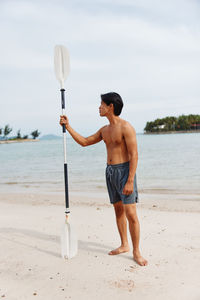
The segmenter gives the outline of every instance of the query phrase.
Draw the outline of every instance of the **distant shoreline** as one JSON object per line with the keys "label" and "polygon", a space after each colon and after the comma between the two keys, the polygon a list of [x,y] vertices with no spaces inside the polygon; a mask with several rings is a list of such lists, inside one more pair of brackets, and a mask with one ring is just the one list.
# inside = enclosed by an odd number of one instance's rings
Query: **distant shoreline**
{"label": "distant shoreline", "polygon": [[1,144],[15,143],[26,142],[35,142],[40,140],[38,139],[17,139],[15,140],[1,140],[0,143]]}
{"label": "distant shoreline", "polygon": [[165,131],[161,132],[144,132],[144,134],[172,134],[187,133],[200,133],[200,130],[183,130],[181,131],[167,131],[163,132]]}

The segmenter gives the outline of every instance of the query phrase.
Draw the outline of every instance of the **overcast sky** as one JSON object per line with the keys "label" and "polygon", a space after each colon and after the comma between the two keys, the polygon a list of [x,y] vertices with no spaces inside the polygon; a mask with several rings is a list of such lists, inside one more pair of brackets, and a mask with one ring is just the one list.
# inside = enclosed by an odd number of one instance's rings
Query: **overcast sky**
{"label": "overcast sky", "polygon": [[146,122],[169,115],[194,114],[200,114],[200,1],[190,0],[170,0],[166,1],[154,0],[91,0],[81,1],[75,0],[21,1],[0,0],[0,34],[1,38],[0,57],[0,128],[9,123],[15,133],[20,128],[23,135],[35,129],[39,129],[43,135],[48,133],[61,134],[61,129],[58,123],[61,112],[59,85],[54,74],[53,57],[55,44],[64,44],[70,51],[71,72],[66,82],[66,106],[71,125],[76,130],[85,135],[92,134],[108,121],[104,118],[100,118],[98,112],[100,101],[100,94],[111,91],[119,92],[124,102],[124,108],[121,117],[130,121],[138,133],[143,132]]}

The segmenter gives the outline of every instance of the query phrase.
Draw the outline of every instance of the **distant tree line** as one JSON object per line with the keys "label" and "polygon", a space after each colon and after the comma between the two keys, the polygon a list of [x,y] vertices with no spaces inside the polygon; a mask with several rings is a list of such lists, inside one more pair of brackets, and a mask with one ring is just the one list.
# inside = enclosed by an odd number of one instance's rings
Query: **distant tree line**
{"label": "distant tree line", "polygon": [[195,130],[200,129],[200,115],[195,115],[191,114],[189,115],[182,115],[178,117],[170,116],[160,119],[156,119],[155,121],[147,122],[145,128],[143,129],[147,132],[159,132],[174,131]]}
{"label": "distant tree line", "polygon": [[[24,139],[28,139],[28,135],[27,134],[22,136],[21,134],[21,130],[20,128],[17,132],[17,135],[13,137],[9,138],[8,137],[8,136],[13,130],[9,125],[8,123],[4,128],[0,128],[0,140],[6,140],[10,139],[8,140]],[[38,130],[35,130],[30,133],[30,134],[34,140],[35,139],[41,134]]]}

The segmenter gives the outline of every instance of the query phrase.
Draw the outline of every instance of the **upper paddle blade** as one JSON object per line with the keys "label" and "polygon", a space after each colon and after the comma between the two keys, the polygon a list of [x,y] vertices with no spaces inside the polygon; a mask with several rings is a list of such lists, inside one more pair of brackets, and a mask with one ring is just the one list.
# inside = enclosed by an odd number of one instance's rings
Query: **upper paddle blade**
{"label": "upper paddle blade", "polygon": [[55,73],[56,77],[59,81],[61,85],[61,88],[64,88],[64,82],[66,79],[69,73],[70,69],[70,65],[69,60],[70,62],[69,54],[68,50],[63,46],[61,45],[57,45],[56,47],[55,45],[54,57],[54,61]]}

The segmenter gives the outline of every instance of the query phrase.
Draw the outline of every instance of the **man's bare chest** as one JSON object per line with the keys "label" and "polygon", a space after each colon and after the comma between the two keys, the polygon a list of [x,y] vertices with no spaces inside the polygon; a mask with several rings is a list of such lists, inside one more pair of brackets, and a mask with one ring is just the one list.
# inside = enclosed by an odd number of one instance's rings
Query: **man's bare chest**
{"label": "man's bare chest", "polygon": [[124,139],[123,138],[122,130],[119,128],[108,128],[110,127],[106,128],[102,133],[102,136],[103,140],[107,145],[112,144],[116,144],[114,145],[118,144],[118,145],[122,143]]}

